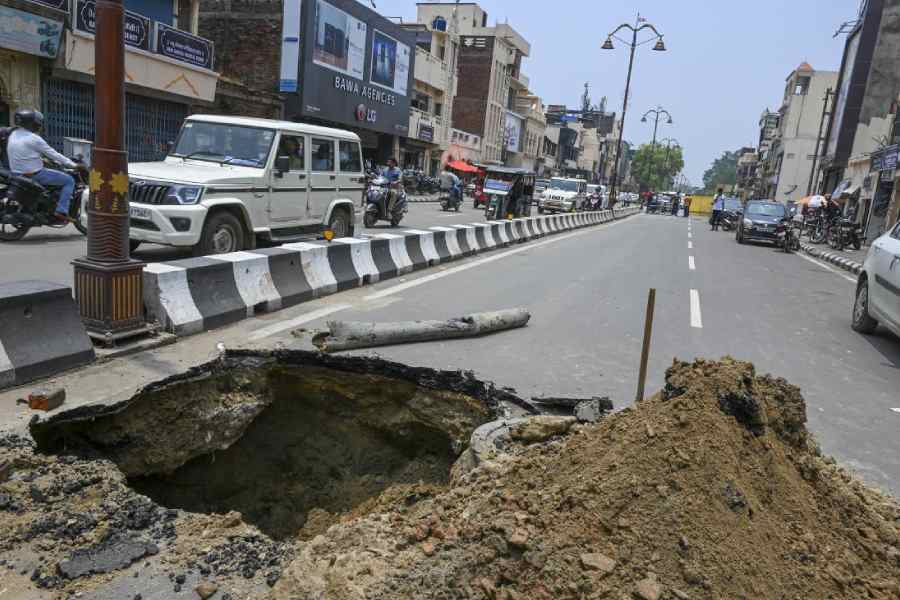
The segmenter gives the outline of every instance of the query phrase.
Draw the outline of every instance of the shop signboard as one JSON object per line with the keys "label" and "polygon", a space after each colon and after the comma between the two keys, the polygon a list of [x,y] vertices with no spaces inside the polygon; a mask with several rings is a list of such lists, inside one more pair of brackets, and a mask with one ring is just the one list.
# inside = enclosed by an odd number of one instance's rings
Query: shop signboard
{"label": "shop signboard", "polygon": [[895,144],[872,154],[871,161],[871,171],[879,171],[892,170],[896,167],[898,160],[898,154],[900,154],[900,145]]}
{"label": "shop signboard", "polygon": [[155,53],[191,65],[209,70],[213,69],[213,42],[156,21],[156,38]]}
{"label": "shop signboard", "polygon": [[55,9],[69,14],[70,9],[70,5],[69,0],[29,0],[30,2]]}
{"label": "shop signboard", "polygon": [[419,123],[418,139],[428,142],[434,142],[434,127],[431,125]]}
{"label": "shop signboard", "polygon": [[[422,130],[409,131],[410,93],[414,68],[415,32],[405,30],[355,0],[304,0],[300,8],[301,24],[298,34],[299,70],[297,93],[288,95],[284,106],[289,119],[312,119],[386,134],[420,137]],[[284,67],[284,55],[282,80],[291,68]]]}
{"label": "shop signboard", "polygon": [[[151,32],[152,22],[148,17],[125,10],[124,25],[124,41],[126,45],[146,51],[151,51]],[[73,21],[76,30],[93,35],[96,33],[96,0],[76,0],[76,10]]]}
{"label": "shop signboard", "polygon": [[0,6],[0,47],[47,58],[55,58],[59,50],[61,33],[63,28],[63,22],[4,6]]}

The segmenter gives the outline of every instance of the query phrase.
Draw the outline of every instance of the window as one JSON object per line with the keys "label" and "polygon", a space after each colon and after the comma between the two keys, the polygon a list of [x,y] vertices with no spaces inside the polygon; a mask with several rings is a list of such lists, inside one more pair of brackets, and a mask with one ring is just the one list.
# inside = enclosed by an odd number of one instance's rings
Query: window
{"label": "window", "polygon": [[419,92],[415,92],[413,97],[411,100],[411,105],[415,108],[424,112],[428,112],[431,98],[426,94]]}
{"label": "window", "polygon": [[286,156],[290,158],[290,171],[305,171],[305,137],[298,135],[286,135],[282,134],[279,144],[278,157]]}
{"label": "window", "polygon": [[798,77],[795,86],[794,91],[794,95],[805,95],[807,94],[810,82],[810,77]]}
{"label": "window", "polygon": [[357,173],[362,171],[360,155],[359,144],[355,142],[345,141],[341,141],[339,144],[340,171]]}
{"label": "window", "polygon": [[438,116],[441,116],[443,111],[443,104],[441,103],[437,103],[437,101],[434,105],[434,114]]}
{"label": "window", "polygon": [[440,45],[438,48],[438,56],[441,60],[445,60],[446,48],[444,45]]}
{"label": "window", "polygon": [[197,160],[261,168],[265,167],[276,131],[264,129],[199,121],[189,121],[184,124],[173,152],[174,156],[191,158]]}
{"label": "window", "polygon": [[320,172],[333,172],[335,167],[334,162],[334,141],[329,139],[313,138],[311,143],[312,157],[312,170]]}

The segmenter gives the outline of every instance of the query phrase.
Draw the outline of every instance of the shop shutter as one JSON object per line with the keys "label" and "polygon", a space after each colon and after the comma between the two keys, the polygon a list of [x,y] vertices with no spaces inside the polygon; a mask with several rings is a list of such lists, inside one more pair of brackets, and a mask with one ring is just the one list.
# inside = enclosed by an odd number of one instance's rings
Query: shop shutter
{"label": "shop shutter", "polygon": [[[186,105],[132,94],[126,94],[126,148],[130,162],[137,162],[161,160],[165,155],[167,142],[175,140],[188,111]],[[63,138],[70,137],[94,140],[94,87],[87,84],[54,78],[44,80],[42,99],[45,122],[44,135],[50,145],[61,152],[63,148]]]}

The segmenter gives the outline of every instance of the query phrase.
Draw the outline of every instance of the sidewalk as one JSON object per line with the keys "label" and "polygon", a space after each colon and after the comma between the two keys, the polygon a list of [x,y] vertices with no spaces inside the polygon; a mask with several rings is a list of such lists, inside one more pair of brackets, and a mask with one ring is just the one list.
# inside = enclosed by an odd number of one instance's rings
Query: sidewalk
{"label": "sidewalk", "polygon": [[852,248],[847,248],[842,251],[835,250],[826,244],[812,244],[807,240],[801,240],[801,248],[805,253],[830,263],[854,274],[859,274],[862,270],[862,266],[868,253],[868,246],[863,246],[859,251]]}

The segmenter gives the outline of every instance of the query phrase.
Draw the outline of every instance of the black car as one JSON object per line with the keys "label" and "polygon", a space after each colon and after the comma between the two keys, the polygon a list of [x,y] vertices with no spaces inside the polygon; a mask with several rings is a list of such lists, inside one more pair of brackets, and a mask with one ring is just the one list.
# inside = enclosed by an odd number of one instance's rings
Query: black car
{"label": "black car", "polygon": [[784,205],[776,202],[753,200],[748,202],[744,210],[743,218],[739,219],[736,236],[737,243],[743,243],[747,241],[760,241],[777,242],[776,226],[786,218],[787,213]]}

